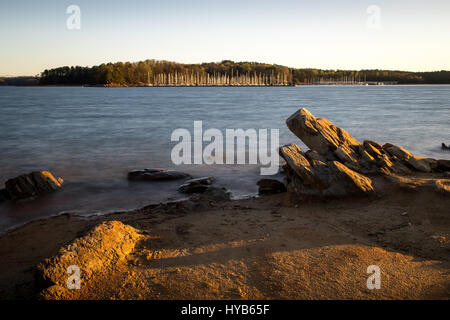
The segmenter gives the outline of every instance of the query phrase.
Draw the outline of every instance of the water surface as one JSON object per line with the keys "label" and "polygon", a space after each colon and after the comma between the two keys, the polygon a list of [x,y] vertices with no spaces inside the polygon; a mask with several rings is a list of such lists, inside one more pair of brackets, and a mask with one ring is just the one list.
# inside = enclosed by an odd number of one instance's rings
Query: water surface
{"label": "water surface", "polygon": [[148,204],[183,197],[177,191],[180,182],[147,183],[134,183],[126,181],[126,173],[133,169],[151,167],[173,168],[183,170],[197,176],[211,174],[217,177],[216,184],[227,186],[236,197],[256,193],[255,182],[260,178],[257,166],[214,166],[200,165],[175,168],[170,159],[170,153],[174,144],[170,140],[171,132],[178,128],[186,128],[193,132],[193,120],[202,120],[204,129],[247,128],[280,128],[280,144],[299,141],[285,126],[285,119],[302,106],[307,107],[314,115],[327,118],[348,131],[359,140],[369,139],[382,143],[389,142],[402,146],[418,155],[450,159],[450,152],[439,149],[442,142],[450,143],[450,86],[303,86],[299,87],[195,87],[117,88],[49,87],[0,87],[0,184],[12,177],[35,170],[48,170],[67,181],[62,191],[32,202],[17,204],[0,204],[0,230],[37,218],[65,211],[78,211],[85,214],[137,208]]}

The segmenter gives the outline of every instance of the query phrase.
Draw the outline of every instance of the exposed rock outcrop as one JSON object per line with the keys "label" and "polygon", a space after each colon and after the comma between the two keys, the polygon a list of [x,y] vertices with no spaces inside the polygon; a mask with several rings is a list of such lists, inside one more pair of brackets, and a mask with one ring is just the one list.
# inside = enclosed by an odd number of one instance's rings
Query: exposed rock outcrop
{"label": "exposed rock outcrop", "polygon": [[341,196],[357,194],[368,194],[374,192],[372,182],[369,178],[350,169],[338,161],[332,161],[324,162],[317,160],[308,160],[302,150],[296,144],[291,144],[280,148],[280,154],[287,164],[285,170],[287,174],[287,184],[288,190],[299,194],[329,196]]}
{"label": "exposed rock outcrop", "polygon": [[5,188],[1,192],[0,198],[7,200],[17,200],[35,198],[41,195],[53,192],[57,190],[63,185],[63,178],[55,178],[49,171],[37,171],[29,174],[26,174],[7,180],[5,184]]}
{"label": "exposed rock outcrop", "polygon": [[128,179],[136,181],[155,181],[174,180],[192,178],[189,174],[181,172],[162,169],[148,168],[141,170],[134,170],[128,173]]}
{"label": "exposed rock outcrop", "polygon": [[336,126],[327,119],[314,117],[307,109],[303,108],[289,117],[286,122],[289,129],[311,149],[304,153],[295,143],[280,148],[280,155],[286,162],[284,170],[287,174],[287,185],[288,189],[300,194],[334,196],[341,196],[353,194],[369,194],[375,191],[370,177],[377,175],[406,175],[416,172],[444,172],[450,170],[450,160],[439,160],[417,156],[400,147],[388,143],[382,146],[375,142],[368,140],[361,143],[354,138],[345,130]]}
{"label": "exposed rock outcrop", "polygon": [[85,236],[75,239],[72,243],[65,247],[60,249],[59,253],[55,256],[38,265],[36,272],[36,277],[37,285],[44,290],[40,294],[47,299],[53,299],[63,295],[66,299],[72,294],[77,294],[76,290],[69,290],[67,284],[69,276],[67,269],[71,266],[77,266],[80,271],[81,286],[86,287],[90,281],[104,280],[104,275],[106,275],[121,261],[130,253],[134,250],[136,243],[141,239],[142,235],[135,229],[118,221],[104,222],[97,226]]}
{"label": "exposed rock outcrop", "polygon": [[450,197],[450,180],[448,179],[419,178],[415,177],[411,177],[394,175],[391,175],[387,177],[392,183],[401,188],[409,190],[421,191],[422,190],[434,191],[445,195]]}

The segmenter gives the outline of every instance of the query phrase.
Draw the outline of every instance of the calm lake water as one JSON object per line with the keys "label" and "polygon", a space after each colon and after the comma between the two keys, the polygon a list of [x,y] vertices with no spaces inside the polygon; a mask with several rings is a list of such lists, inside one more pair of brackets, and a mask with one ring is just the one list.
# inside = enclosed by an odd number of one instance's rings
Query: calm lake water
{"label": "calm lake water", "polygon": [[141,183],[127,181],[126,175],[129,170],[151,167],[173,168],[188,172],[196,176],[213,175],[217,178],[215,184],[231,189],[236,197],[252,194],[257,191],[255,183],[260,178],[258,166],[216,166],[198,165],[175,167],[170,160],[171,149],[175,144],[170,141],[172,131],[183,127],[193,132],[193,120],[203,120],[203,128],[244,128],[278,128],[280,132],[280,144],[299,141],[285,126],[285,119],[302,106],[307,107],[315,116],[326,117],[361,141],[368,139],[382,143],[389,142],[402,146],[419,155],[449,159],[450,152],[439,149],[442,142],[450,143],[450,86],[348,86],[344,87],[304,86],[300,87],[252,87],[120,88],[41,87],[0,87],[0,184],[12,177],[35,170],[48,170],[64,179],[66,184],[62,191],[32,202],[17,204],[0,204],[0,230],[34,219],[66,211],[90,214],[137,208],[148,204],[183,197],[176,191],[181,182]]}

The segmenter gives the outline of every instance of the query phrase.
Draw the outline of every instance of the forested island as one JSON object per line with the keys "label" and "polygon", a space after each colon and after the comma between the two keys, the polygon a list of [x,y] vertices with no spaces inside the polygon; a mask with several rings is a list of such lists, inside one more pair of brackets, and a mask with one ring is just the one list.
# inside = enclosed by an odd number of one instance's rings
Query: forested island
{"label": "forested island", "polygon": [[36,77],[0,78],[0,85],[70,85],[101,86],[275,86],[337,84],[450,84],[450,71],[418,72],[383,70],[327,70],[308,68],[292,68],[275,64],[268,64],[253,62],[235,62],[228,60],[218,62],[195,64],[185,64],[161,60],[146,60],[138,62],[127,62],[107,63],[91,67],[67,66],[46,70]]}

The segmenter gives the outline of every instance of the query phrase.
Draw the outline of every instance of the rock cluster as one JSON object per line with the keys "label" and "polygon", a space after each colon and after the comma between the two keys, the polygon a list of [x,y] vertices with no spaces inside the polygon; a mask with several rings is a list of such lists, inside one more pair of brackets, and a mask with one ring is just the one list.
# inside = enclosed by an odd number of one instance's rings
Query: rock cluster
{"label": "rock cluster", "polygon": [[400,147],[388,143],[382,146],[375,142],[367,140],[361,143],[354,138],[345,130],[336,126],[327,119],[314,117],[307,109],[302,108],[287,119],[286,123],[289,129],[308,146],[309,150],[305,152],[294,144],[287,145],[280,148],[279,153],[286,162],[284,169],[287,175],[287,189],[299,194],[333,196],[340,196],[356,194],[369,194],[375,191],[370,176],[395,174],[406,175],[415,172],[444,172],[449,170],[449,160],[439,160],[417,156]]}
{"label": "rock cluster", "polygon": [[0,190],[0,200],[12,200],[14,201],[24,199],[30,199],[38,197],[38,196],[52,192],[58,189],[63,185],[63,178],[55,178],[49,171],[37,171],[26,174],[7,180],[5,184],[5,189]]}

